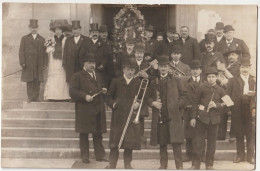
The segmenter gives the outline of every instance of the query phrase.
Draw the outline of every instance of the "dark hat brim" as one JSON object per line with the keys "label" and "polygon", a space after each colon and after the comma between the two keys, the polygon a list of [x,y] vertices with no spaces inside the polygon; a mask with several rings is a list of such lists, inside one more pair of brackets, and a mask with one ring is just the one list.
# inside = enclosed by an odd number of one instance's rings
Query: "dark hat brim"
{"label": "dark hat brim", "polygon": [[235,29],[233,28],[229,28],[225,30],[224,28],[224,33],[231,31],[235,31]]}
{"label": "dark hat brim", "polygon": [[38,25],[27,25],[31,28],[38,28],[40,26]]}
{"label": "dark hat brim", "polygon": [[194,66],[189,67],[192,69],[201,68],[202,68],[202,65],[196,65]]}
{"label": "dark hat brim", "polygon": [[205,75],[214,74],[214,75],[218,75],[218,72],[205,72]]}
{"label": "dark hat brim", "polygon": [[165,65],[170,63],[170,61],[165,61],[161,62],[158,62],[158,65]]}
{"label": "dark hat brim", "polygon": [[79,29],[80,28],[81,30],[81,26],[73,27],[72,25],[72,29]]}
{"label": "dark hat brim", "polygon": [[229,51],[225,53],[224,52],[224,56],[228,56],[229,54],[234,53],[239,54],[237,55],[241,54],[241,51],[239,50],[232,50],[230,51]]}

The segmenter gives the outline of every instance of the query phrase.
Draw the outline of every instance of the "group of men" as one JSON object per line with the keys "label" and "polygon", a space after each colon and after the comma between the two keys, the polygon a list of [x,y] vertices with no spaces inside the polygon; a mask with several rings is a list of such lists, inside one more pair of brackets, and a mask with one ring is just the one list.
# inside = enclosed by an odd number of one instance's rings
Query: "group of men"
{"label": "group of men", "polygon": [[[93,134],[94,151],[97,161],[109,161],[107,169],[116,169],[120,149],[124,149],[124,165],[126,169],[131,169],[132,154],[133,150],[141,150],[142,144],[147,145],[144,129],[145,117],[149,116],[148,107],[152,107],[152,116],[150,144],[160,146],[160,169],[167,169],[168,163],[167,145],[171,143],[177,169],[183,169],[183,161],[192,161],[192,169],[200,169],[201,162],[205,162],[206,169],[213,169],[214,158],[217,139],[226,139],[227,125],[228,116],[231,115],[231,127],[230,136],[236,138],[237,152],[234,162],[237,163],[245,160],[254,164],[255,120],[255,102],[256,80],[250,73],[251,66],[249,49],[243,40],[234,38],[234,28],[221,22],[216,23],[215,29],[208,32],[200,43],[195,39],[189,36],[189,30],[188,26],[181,26],[179,35],[175,27],[171,26],[166,30],[166,37],[163,41],[157,37],[162,36],[160,32],[154,40],[155,27],[149,25],[145,27],[145,45],[130,36],[125,41],[125,49],[121,52],[114,52],[113,44],[108,38],[108,28],[104,25],[98,27],[97,23],[90,24],[90,37],[81,35],[80,21],[72,21],[72,36],[66,40],[63,56],[63,62],[70,88],[70,96],[75,102],[76,132],[80,133],[80,148],[83,163],[89,163],[89,134]],[[109,160],[105,158],[105,152],[102,142],[102,133],[106,133],[106,116],[105,103],[112,109],[109,146],[110,150]],[[29,58],[44,59],[38,56],[40,52],[35,52],[34,37],[36,30],[31,23],[29,26],[32,33],[22,38],[32,42],[21,41],[31,48],[28,53],[20,52],[20,59]],[[182,157],[181,146],[184,142],[186,138],[186,158]],[[145,91],[138,91],[144,80],[148,80]],[[246,136],[247,144],[247,157],[245,153],[244,135]],[[25,81],[30,82],[35,78],[35,74],[31,74],[31,78]],[[28,62],[27,60],[20,60],[21,66],[25,69],[23,61]],[[41,46],[41,42],[36,38],[38,44],[37,49]],[[144,92],[144,98],[137,100]],[[138,117],[139,123],[132,122]],[[23,71],[24,75],[29,71]]]}

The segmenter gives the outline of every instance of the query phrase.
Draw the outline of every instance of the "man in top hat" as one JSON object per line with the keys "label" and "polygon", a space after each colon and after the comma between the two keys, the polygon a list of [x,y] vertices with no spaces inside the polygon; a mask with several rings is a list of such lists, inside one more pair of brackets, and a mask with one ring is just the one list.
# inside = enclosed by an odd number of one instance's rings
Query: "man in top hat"
{"label": "man in top hat", "polygon": [[104,78],[105,72],[105,67],[106,69],[108,59],[107,54],[107,49],[104,42],[103,42],[99,36],[99,30],[98,25],[97,23],[94,23],[90,24],[90,38],[88,38],[84,41],[83,42],[82,47],[79,54],[80,60],[81,62],[81,59],[84,59],[84,56],[88,53],[92,53],[95,55],[96,61],[96,71],[99,72]]}
{"label": "man in top hat", "polygon": [[181,61],[186,64],[190,65],[190,63],[191,61],[196,59],[199,60],[201,59],[201,53],[199,47],[199,45],[197,39],[193,38],[189,36],[189,28],[186,26],[181,26],[180,31],[181,36],[181,40],[182,56]]}
{"label": "man in top hat", "polygon": [[[224,27],[224,31],[225,41],[221,41],[218,45],[217,49],[215,49],[223,54],[229,51],[230,48],[234,48],[235,46],[239,51],[240,49],[241,53],[239,57],[239,62],[240,60],[240,58],[249,58],[251,57],[249,51],[249,49],[245,42],[242,40],[234,37],[235,30],[232,25],[227,25]],[[227,62],[227,59],[226,60]]]}
{"label": "man in top hat", "polygon": [[38,34],[38,20],[34,19],[31,19],[30,22],[29,26],[30,34],[23,36],[21,40],[19,51],[19,61],[22,68],[21,82],[22,81],[27,83],[27,88],[28,102],[35,101],[39,101],[40,82],[44,81],[43,80],[43,71],[46,67],[48,59],[45,49],[46,49],[44,45],[45,41],[43,37]]}
{"label": "man in top hat", "polygon": [[63,65],[65,69],[66,73],[66,81],[69,83],[73,74],[81,70],[82,70],[82,68],[80,64],[79,55],[79,53],[82,47],[83,42],[87,39],[84,35],[81,34],[81,27],[80,22],[79,20],[76,20],[72,21],[72,32],[73,36],[70,36],[72,37],[66,39],[63,56]]}
{"label": "man in top hat", "polygon": [[[194,100],[199,87],[203,84],[204,80],[202,74],[202,66],[200,60],[193,60],[191,63],[191,77],[187,80],[185,80],[185,86],[188,92],[188,102],[185,108],[183,117],[184,121],[184,130],[186,141],[186,156],[183,161],[186,162],[191,160],[194,165],[194,152],[196,147],[195,144],[195,128],[190,126],[191,114],[192,105],[194,102]],[[202,160],[205,161],[205,144],[204,147],[202,151],[201,150],[202,156]]]}
{"label": "man in top hat", "polygon": [[74,73],[70,81],[70,88],[69,92],[71,97],[76,101],[75,106],[75,124],[75,132],[79,133],[80,147],[81,157],[83,163],[89,163],[89,142],[88,135],[92,133],[93,137],[94,152],[97,161],[108,161],[105,157],[105,151],[102,142],[102,133],[106,133],[106,116],[105,109],[104,94],[106,94],[107,90],[104,86],[102,77],[99,73],[95,71],[96,61],[95,54],[88,54],[81,60],[83,68],[80,72]]}
{"label": "man in top hat", "polygon": [[[205,39],[202,39],[199,43],[200,51],[202,52],[206,51],[205,44]],[[211,34],[215,36],[215,30],[213,29],[209,29],[207,32],[207,34]],[[216,40],[215,43],[216,45]]]}
{"label": "man in top hat", "polygon": [[190,169],[200,169],[202,150],[204,148],[205,134],[207,141],[207,148],[205,160],[206,170],[212,170],[213,168],[215,151],[216,149],[216,145],[218,125],[220,121],[220,111],[224,108],[224,104],[221,98],[225,95],[225,91],[220,87],[216,84],[218,72],[216,68],[212,67],[208,67],[205,73],[207,82],[203,83],[198,89],[195,96],[191,114],[191,119],[190,123],[192,127],[195,127],[195,145],[196,147],[194,153],[194,160],[193,165]]}
{"label": "man in top hat", "polygon": [[256,82],[255,78],[250,74],[251,67],[250,58],[242,58],[240,68],[240,75],[235,77],[231,78],[229,82],[227,91],[231,98],[234,102],[234,106],[231,107],[232,118],[231,119],[231,127],[232,131],[236,137],[237,154],[234,160],[234,163],[238,163],[244,161],[245,161],[245,148],[244,137],[246,137],[247,155],[247,162],[254,164],[255,159],[254,156],[254,141],[256,140],[251,138],[254,137],[253,132],[255,128],[252,124],[252,118],[255,117],[255,106]]}
{"label": "man in top hat", "polygon": [[205,45],[206,51],[205,51],[201,54],[202,56],[201,60],[202,62],[202,71],[204,74],[208,67],[215,67],[217,69],[221,63],[224,63],[225,65],[225,61],[222,54],[214,49],[215,45],[215,35],[209,34],[205,34]]}
{"label": "man in top hat", "polygon": [[[189,79],[191,74],[189,65],[185,64],[181,61],[180,60],[182,57],[182,51],[180,46],[179,45],[175,45],[171,47],[170,52],[171,50],[170,57],[170,61],[172,61],[168,64],[170,64],[170,73],[173,74],[178,77],[182,79]],[[180,71],[182,73],[176,72],[178,73],[177,75],[173,73],[177,70],[176,69]]]}
{"label": "man in top hat", "polygon": [[168,56],[163,55],[158,58],[159,69],[160,74],[159,79],[154,79],[151,83],[148,96],[148,103],[152,108],[152,116],[151,135],[151,139],[150,144],[154,146],[160,144],[160,165],[159,169],[167,169],[168,165],[168,158],[167,145],[171,144],[173,148],[173,152],[175,160],[175,164],[177,169],[183,169],[182,155],[181,149],[181,145],[184,139],[184,133],[182,121],[182,117],[180,112],[186,105],[188,96],[187,91],[185,87],[180,79],[169,74],[170,67],[169,66],[170,61]]}
{"label": "man in top hat", "polygon": [[[123,61],[123,75],[119,77],[112,80],[107,96],[107,103],[112,110],[112,116],[110,130],[110,137],[109,144],[110,150],[109,165],[105,168],[110,169],[115,169],[116,167],[119,155],[119,142],[121,138],[131,107],[135,111],[131,118],[124,137],[121,147],[121,149],[124,149],[124,165],[125,169],[132,169],[131,163],[132,159],[132,150],[141,150],[141,145],[140,124],[134,124],[133,121],[136,116],[136,112],[141,105],[137,102],[133,103],[134,100],[140,86],[140,78],[133,78],[137,68],[137,64],[135,58],[128,58]],[[144,104],[147,102],[144,100]]]}

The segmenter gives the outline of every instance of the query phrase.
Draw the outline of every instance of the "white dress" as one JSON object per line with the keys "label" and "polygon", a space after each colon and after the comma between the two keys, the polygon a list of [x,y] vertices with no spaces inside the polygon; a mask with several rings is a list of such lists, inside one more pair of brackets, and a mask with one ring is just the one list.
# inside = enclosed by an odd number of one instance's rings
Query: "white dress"
{"label": "white dress", "polygon": [[[49,60],[48,65],[48,70],[47,79],[44,92],[44,100],[50,100],[48,99],[55,100],[65,100],[70,99],[69,90],[69,86],[67,82],[66,81],[66,74],[64,69],[62,65],[62,59],[56,59],[53,57],[53,53],[55,52],[49,52],[48,55]],[[64,37],[62,41],[62,57],[63,55],[63,51],[66,39],[66,37]]]}

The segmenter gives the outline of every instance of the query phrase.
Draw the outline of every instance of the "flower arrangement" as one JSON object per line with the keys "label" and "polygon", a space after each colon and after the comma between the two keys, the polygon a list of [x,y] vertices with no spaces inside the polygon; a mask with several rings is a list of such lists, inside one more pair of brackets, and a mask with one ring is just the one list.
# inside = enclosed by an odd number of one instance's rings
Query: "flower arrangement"
{"label": "flower arrangement", "polygon": [[56,43],[54,37],[53,37],[51,38],[50,38],[46,40],[45,41],[44,45],[46,48],[46,52],[49,53],[56,51],[55,50],[55,45]]}
{"label": "flower arrangement", "polygon": [[125,41],[127,37],[133,37],[139,42],[143,44],[144,44],[145,41],[144,30],[145,23],[144,18],[140,11],[136,8],[138,7],[131,5],[125,5],[125,7],[120,10],[114,18],[114,26],[113,37],[115,48],[117,52],[121,52],[125,45]]}

